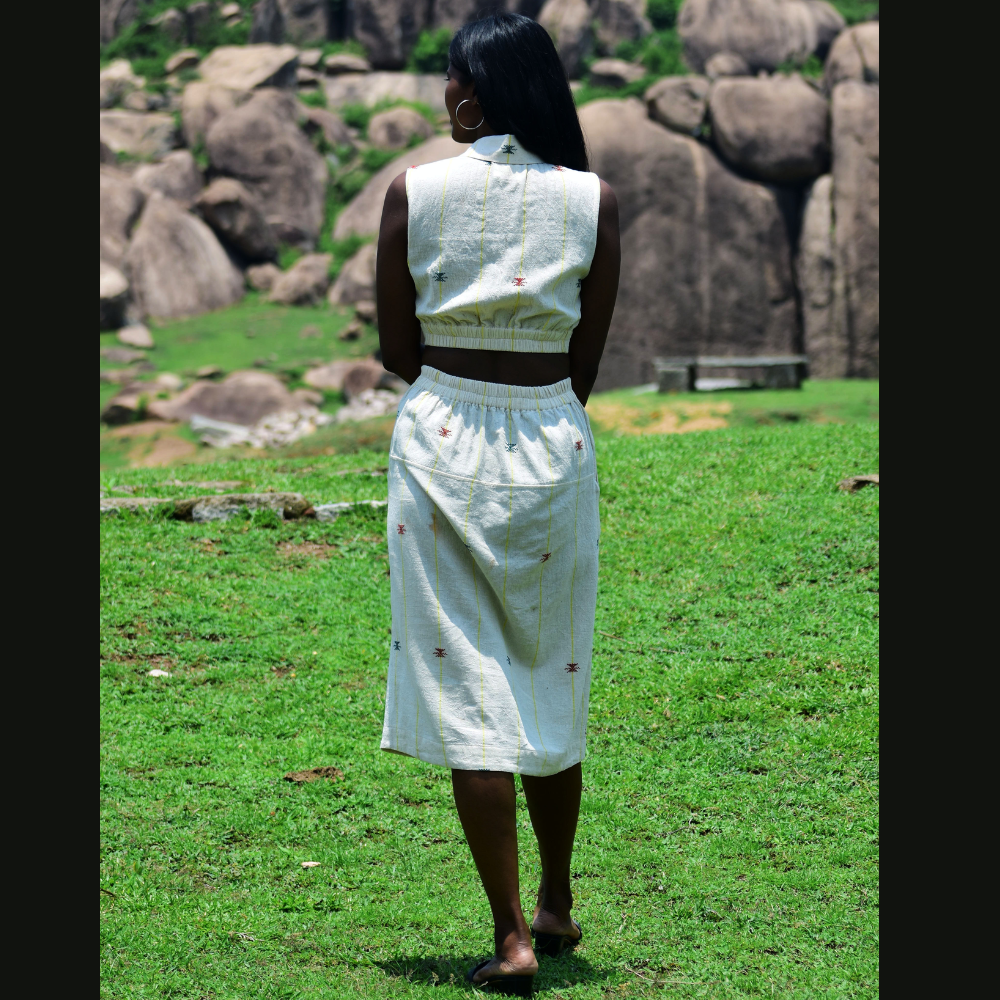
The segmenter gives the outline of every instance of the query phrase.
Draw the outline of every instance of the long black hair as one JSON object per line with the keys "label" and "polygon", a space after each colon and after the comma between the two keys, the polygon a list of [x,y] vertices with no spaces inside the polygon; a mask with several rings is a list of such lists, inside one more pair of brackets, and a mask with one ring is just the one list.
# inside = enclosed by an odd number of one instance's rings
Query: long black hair
{"label": "long black hair", "polygon": [[467,24],[458,31],[451,42],[449,56],[452,67],[475,85],[476,95],[484,115],[498,132],[513,134],[525,148],[546,162],[584,171],[589,169],[584,138],[567,78],[551,38],[538,23],[523,15],[514,13],[498,13]]}

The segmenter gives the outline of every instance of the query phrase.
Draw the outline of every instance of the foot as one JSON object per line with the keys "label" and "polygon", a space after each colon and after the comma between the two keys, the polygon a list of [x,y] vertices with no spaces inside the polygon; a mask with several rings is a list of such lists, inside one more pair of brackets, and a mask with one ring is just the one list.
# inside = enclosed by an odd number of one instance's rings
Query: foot
{"label": "foot", "polygon": [[568,937],[572,940],[579,940],[581,933],[571,918],[568,906],[563,912],[543,907],[542,902],[542,889],[540,888],[538,894],[538,900],[535,907],[531,926],[532,932]]}
{"label": "foot", "polygon": [[476,972],[472,979],[472,983],[482,983],[491,978],[502,976],[536,975],[538,968],[538,963],[533,950],[530,946],[519,946],[505,954],[496,956]]}

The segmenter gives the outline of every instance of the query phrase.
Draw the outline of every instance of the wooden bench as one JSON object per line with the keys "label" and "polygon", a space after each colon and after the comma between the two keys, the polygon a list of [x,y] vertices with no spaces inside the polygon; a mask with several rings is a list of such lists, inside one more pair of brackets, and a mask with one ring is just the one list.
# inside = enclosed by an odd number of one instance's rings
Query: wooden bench
{"label": "wooden bench", "polygon": [[807,372],[808,357],[804,355],[783,355],[779,356],[736,357],[708,356],[654,358],[659,392],[694,392],[697,369],[764,369],[764,381],[752,383],[754,387],[774,389],[793,388],[798,389]]}

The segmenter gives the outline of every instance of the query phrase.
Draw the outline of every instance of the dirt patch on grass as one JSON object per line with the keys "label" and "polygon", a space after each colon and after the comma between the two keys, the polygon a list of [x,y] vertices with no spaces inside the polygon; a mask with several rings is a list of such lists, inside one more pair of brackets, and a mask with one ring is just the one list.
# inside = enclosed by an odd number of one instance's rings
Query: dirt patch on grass
{"label": "dirt patch on grass", "polygon": [[307,542],[298,543],[284,542],[278,542],[277,551],[289,559],[298,560],[304,557],[327,559],[335,547],[325,543]]}
{"label": "dirt patch on grass", "polygon": [[342,771],[335,767],[329,766],[325,766],[297,772],[290,772],[284,775],[284,780],[294,783],[299,784],[322,780],[328,780],[333,781],[344,776]]}
{"label": "dirt patch on grass", "polygon": [[597,400],[590,403],[586,409],[601,430],[631,435],[673,434],[726,428],[728,424],[724,416],[732,411],[732,404],[725,401],[710,403],[684,403],[664,404],[649,410],[619,402]]}

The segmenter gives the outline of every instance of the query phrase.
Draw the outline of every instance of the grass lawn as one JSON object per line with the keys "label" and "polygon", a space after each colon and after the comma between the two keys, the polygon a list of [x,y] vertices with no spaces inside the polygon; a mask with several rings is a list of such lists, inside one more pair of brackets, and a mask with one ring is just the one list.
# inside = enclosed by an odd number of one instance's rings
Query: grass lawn
{"label": "grass lawn", "polygon": [[[688,434],[605,433],[596,439],[602,486],[602,560],[585,794],[572,872],[585,943],[571,957],[542,961],[537,986],[550,997],[874,997],[878,995],[877,488],[849,495],[835,489],[842,477],[878,471],[877,423],[843,416],[845,423],[779,422]],[[233,998],[470,996],[461,977],[491,946],[489,915],[451,800],[447,771],[378,751],[390,621],[383,511],[364,508],[330,524],[251,518],[201,526],[143,514],[103,518],[102,533],[102,997]],[[206,490],[194,481],[239,481],[241,490],[296,489],[320,501],[386,497],[385,452],[361,452],[105,471],[101,488],[131,487],[136,495],[188,495]],[[529,912],[539,875],[526,810],[522,809],[522,890]],[[343,777],[297,786],[282,779],[286,771],[335,766]]]}

